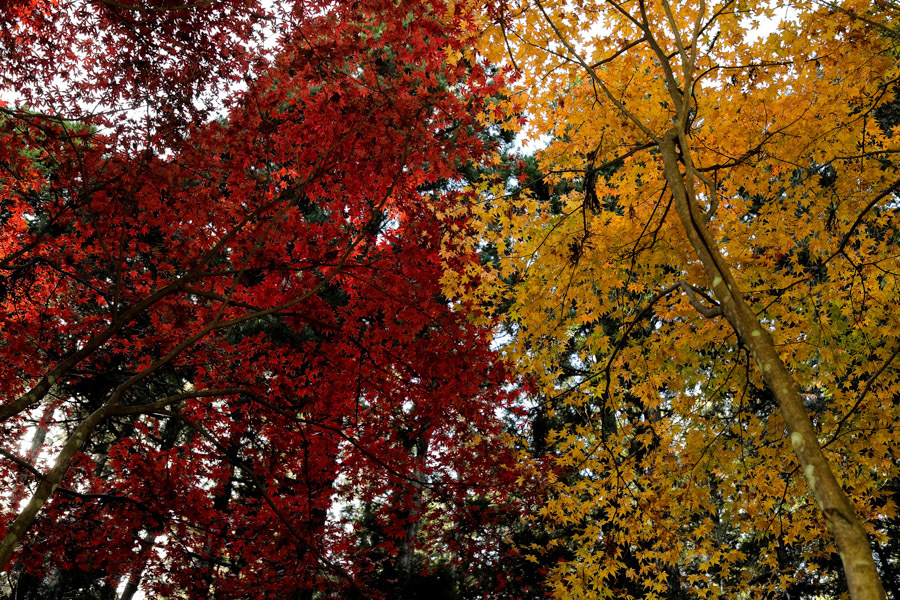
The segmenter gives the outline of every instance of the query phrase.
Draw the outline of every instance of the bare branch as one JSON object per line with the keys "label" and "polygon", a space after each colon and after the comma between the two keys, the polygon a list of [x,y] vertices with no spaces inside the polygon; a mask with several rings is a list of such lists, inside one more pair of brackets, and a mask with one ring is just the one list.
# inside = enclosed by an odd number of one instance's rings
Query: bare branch
{"label": "bare branch", "polygon": [[703,317],[710,319],[723,315],[723,311],[721,305],[717,304],[711,307],[704,306],[697,297],[693,287],[683,280],[679,281],[679,285],[687,296],[692,307],[700,313]]}

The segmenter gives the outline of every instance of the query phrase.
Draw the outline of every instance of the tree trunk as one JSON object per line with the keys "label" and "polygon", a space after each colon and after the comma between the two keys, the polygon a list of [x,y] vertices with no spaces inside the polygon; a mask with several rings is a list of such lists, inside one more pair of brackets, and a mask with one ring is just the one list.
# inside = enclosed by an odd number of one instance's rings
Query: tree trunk
{"label": "tree trunk", "polygon": [[413,472],[414,481],[410,483],[415,488],[408,513],[406,514],[407,520],[404,536],[400,542],[397,561],[403,589],[408,589],[416,572],[416,559],[415,555],[416,543],[419,531],[419,521],[424,510],[424,501],[421,482],[425,476],[425,462],[429,443],[425,435],[421,434],[414,438],[410,451],[415,451],[415,468]]}
{"label": "tree trunk", "polygon": [[[34,467],[48,432],[45,422],[51,418],[54,408],[48,405],[45,409],[40,421],[37,425],[33,434],[29,450],[24,459],[24,460]],[[23,472],[19,478],[19,486],[13,492],[11,502],[11,506],[15,507],[20,505],[25,498],[26,490],[25,476]]]}
{"label": "tree trunk", "polygon": [[[779,356],[772,337],[746,303],[726,261],[705,225],[705,219],[700,213],[691,175],[692,165],[689,148],[685,135],[672,128],[660,141],[665,177],[672,191],[676,209],[689,241],[705,270],[725,317],[756,360],[766,384],[777,400],[781,414],[789,432],[792,447],[805,477],[837,545],[846,576],[851,598],[855,600],[885,600],[886,596],[877,571],[867,533],[853,505],[836,479],[822,451],[815,429],[803,403],[799,386]],[[679,157],[685,163],[688,175],[682,175]]]}
{"label": "tree trunk", "polygon": [[43,506],[56,490],[67,471],[73,459],[97,424],[105,418],[108,410],[106,406],[96,411],[75,428],[58,455],[54,465],[39,484],[28,503],[21,511],[8,530],[0,545],[0,571],[5,570],[8,566],[15,550]]}

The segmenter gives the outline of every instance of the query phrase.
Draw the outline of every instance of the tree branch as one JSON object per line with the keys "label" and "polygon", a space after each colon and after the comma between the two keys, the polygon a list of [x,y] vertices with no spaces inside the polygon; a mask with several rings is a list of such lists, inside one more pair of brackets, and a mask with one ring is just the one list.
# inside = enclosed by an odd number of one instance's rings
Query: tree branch
{"label": "tree branch", "polygon": [[697,297],[693,287],[683,280],[679,281],[679,285],[688,297],[691,306],[701,314],[704,318],[711,319],[723,315],[723,311],[721,305],[717,304],[711,307],[704,306]]}

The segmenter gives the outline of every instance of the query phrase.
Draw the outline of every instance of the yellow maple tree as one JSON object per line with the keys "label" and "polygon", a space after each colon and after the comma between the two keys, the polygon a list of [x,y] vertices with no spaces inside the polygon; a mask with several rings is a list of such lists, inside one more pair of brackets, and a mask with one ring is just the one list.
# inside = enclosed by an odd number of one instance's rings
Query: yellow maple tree
{"label": "yellow maple tree", "polygon": [[581,415],[551,434],[560,473],[548,482],[548,500],[537,519],[576,529],[571,556],[551,576],[558,597],[725,597],[783,592],[799,580],[821,578],[820,565],[838,551],[853,600],[885,599],[872,551],[886,536],[878,524],[897,513],[884,482],[900,476],[900,359],[900,209],[898,205],[900,134],[892,121],[897,83],[900,12],[889,2],[706,0],[510,0],[483,5],[477,50],[518,74],[501,107],[529,121],[523,135],[540,141],[541,184],[569,189],[554,209],[535,194],[500,181],[482,183],[474,210],[498,255],[495,275],[474,291],[470,281],[447,281],[491,304],[512,302],[507,314],[515,331],[506,350],[522,371],[536,377],[548,406]]}

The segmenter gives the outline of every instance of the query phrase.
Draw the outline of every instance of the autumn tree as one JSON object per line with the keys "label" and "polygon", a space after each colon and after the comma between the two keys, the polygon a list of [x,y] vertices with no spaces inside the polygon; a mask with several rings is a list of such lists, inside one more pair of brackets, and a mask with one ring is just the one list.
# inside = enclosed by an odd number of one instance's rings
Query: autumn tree
{"label": "autumn tree", "polygon": [[519,77],[506,102],[507,114],[528,116],[528,134],[548,141],[539,155],[546,182],[568,181],[575,187],[558,211],[502,183],[481,185],[483,203],[475,206],[501,258],[495,281],[476,292],[490,306],[510,300],[517,331],[507,352],[552,395],[583,415],[583,424],[556,429],[551,439],[561,448],[559,463],[580,477],[555,483],[556,494],[540,516],[579,527],[574,559],[558,566],[552,583],[560,597],[602,597],[641,591],[646,597],[795,593],[803,580],[819,591],[831,585],[829,569],[818,569],[837,550],[851,598],[885,598],[879,575],[896,569],[890,558],[874,560],[871,544],[883,545],[896,508],[888,483],[897,477],[898,313],[896,128],[889,122],[897,75],[894,6],[888,3],[744,2],[558,2],[538,0],[485,5],[481,52],[516,69]]}
{"label": "autumn tree", "polygon": [[[351,533],[328,513],[338,503],[373,501],[392,538],[386,557],[396,557],[399,543],[439,547],[456,514],[478,524],[472,497],[500,502],[506,458],[494,443],[505,375],[489,348],[489,330],[467,321],[462,298],[452,305],[440,291],[443,272],[476,272],[474,255],[446,251],[469,226],[434,183],[454,179],[461,164],[477,160],[486,147],[474,133],[475,119],[498,84],[474,62],[449,60],[470,20],[449,5],[379,2],[194,3],[158,2],[8,3],[9,21],[0,32],[5,54],[0,70],[10,91],[0,124],[2,156],[2,384],[0,468],[10,485],[0,497],[0,564],[22,574],[22,595],[57,593],[62,583],[108,596],[123,577],[126,596],[141,587],[163,595],[234,597],[361,595],[372,562]],[[408,535],[413,513],[426,510],[442,514],[435,527]],[[454,542],[459,561],[470,549]]]}

